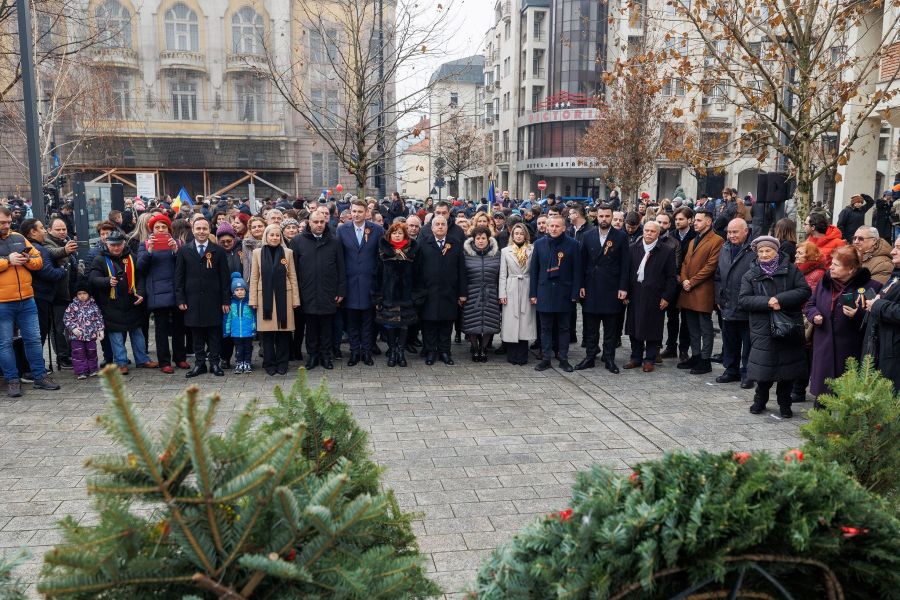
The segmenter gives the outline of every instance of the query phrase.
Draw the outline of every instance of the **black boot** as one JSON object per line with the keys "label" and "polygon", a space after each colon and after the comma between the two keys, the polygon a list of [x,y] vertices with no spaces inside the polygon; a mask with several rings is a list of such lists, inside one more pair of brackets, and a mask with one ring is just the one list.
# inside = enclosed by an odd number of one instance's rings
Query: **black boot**
{"label": "black boot", "polygon": [[589,354],[573,368],[576,370],[583,370],[595,367],[596,363],[595,356]]}
{"label": "black boot", "polygon": [[753,414],[762,414],[765,410],[768,399],[768,391],[762,393],[758,386],[754,396],[753,403],[749,410]]}
{"label": "black boot", "polygon": [[407,362],[404,351],[403,347],[398,345],[395,356],[396,356],[396,362],[399,367],[407,367]]}

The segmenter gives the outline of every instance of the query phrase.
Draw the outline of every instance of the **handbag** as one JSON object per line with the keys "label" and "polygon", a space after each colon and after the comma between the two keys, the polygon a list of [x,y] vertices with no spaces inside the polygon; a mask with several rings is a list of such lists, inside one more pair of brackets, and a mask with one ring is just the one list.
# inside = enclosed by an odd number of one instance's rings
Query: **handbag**
{"label": "handbag", "polygon": [[787,315],[782,310],[772,311],[770,318],[770,328],[772,337],[776,339],[786,340],[803,339],[805,334],[804,328],[801,320],[795,319]]}

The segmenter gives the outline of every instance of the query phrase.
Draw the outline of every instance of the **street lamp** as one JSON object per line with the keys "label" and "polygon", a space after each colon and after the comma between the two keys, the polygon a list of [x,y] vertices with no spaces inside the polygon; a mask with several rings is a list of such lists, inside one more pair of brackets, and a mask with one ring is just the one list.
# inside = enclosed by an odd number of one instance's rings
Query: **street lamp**
{"label": "street lamp", "polygon": [[35,73],[32,49],[32,34],[30,8],[29,3],[25,0],[16,0],[20,53],[27,148],[27,153],[33,217],[37,219],[44,219],[45,213],[39,144],[37,106],[34,77]]}

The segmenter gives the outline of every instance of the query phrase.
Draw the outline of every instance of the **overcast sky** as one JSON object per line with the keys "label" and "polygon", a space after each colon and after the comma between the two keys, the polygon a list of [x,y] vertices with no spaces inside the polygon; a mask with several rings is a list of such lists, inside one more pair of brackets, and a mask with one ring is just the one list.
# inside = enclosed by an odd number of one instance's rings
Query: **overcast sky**
{"label": "overcast sky", "polygon": [[[492,23],[494,1],[490,0],[452,0],[449,4],[453,11],[446,29],[446,39],[440,41],[437,45],[446,48],[446,55],[430,57],[428,61],[418,61],[414,73],[405,73],[398,83],[398,97],[425,87],[434,70],[442,63],[467,56],[480,53],[483,36]],[[419,0],[418,5],[425,7],[432,7],[436,10],[438,5],[447,6],[449,0]],[[404,119],[402,125],[412,126],[417,121],[414,116],[408,120]]]}

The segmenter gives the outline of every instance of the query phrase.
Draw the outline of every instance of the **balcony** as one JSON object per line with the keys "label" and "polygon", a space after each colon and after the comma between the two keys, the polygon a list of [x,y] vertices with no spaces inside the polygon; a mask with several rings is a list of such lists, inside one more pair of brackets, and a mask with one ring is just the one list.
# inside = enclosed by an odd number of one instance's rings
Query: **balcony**
{"label": "balcony", "polygon": [[99,65],[132,69],[139,70],[138,55],[136,51],[130,48],[97,47],[93,51],[92,61]]}
{"label": "balcony", "polygon": [[228,54],[226,58],[226,72],[254,72],[267,71],[267,63],[265,56],[257,54]]}
{"label": "balcony", "polygon": [[500,3],[501,5],[501,15],[504,21],[509,22],[511,19],[511,0],[505,0]]}
{"label": "balcony", "polygon": [[502,151],[494,153],[494,164],[509,164],[510,151]]}
{"label": "balcony", "polygon": [[206,72],[205,55],[199,52],[185,51],[179,51],[164,51],[160,52],[160,70],[184,70]]}

